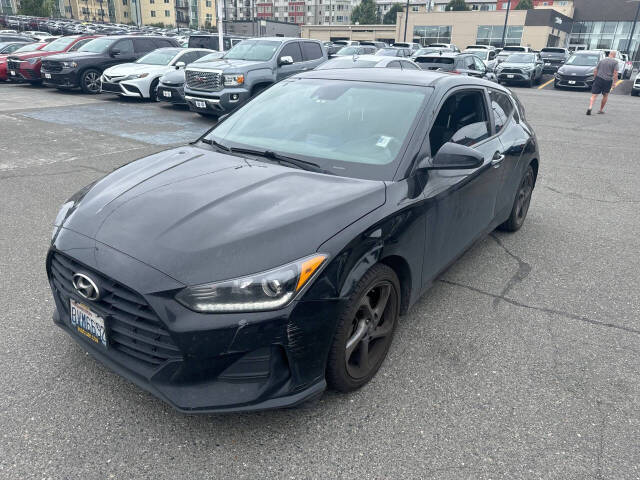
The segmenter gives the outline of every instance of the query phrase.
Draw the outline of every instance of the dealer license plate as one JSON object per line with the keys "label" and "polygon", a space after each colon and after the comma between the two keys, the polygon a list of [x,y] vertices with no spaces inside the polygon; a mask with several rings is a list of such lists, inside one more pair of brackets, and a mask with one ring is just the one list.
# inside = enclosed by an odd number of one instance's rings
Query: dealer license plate
{"label": "dealer license plate", "polygon": [[45,78],[50,79],[51,79],[51,74],[47,73],[45,73],[44,76]]}
{"label": "dealer license plate", "polygon": [[172,95],[173,94],[169,91],[163,91],[163,96],[166,97],[171,97]]}
{"label": "dealer license plate", "polygon": [[514,78],[514,75],[513,74],[509,74],[508,76],[507,74],[507,78]]}
{"label": "dealer license plate", "polygon": [[576,84],[576,81],[568,81],[568,83],[572,85]]}
{"label": "dealer license plate", "polygon": [[199,108],[207,108],[206,102],[202,101],[200,101],[196,100],[195,103],[196,107]]}
{"label": "dealer license plate", "polygon": [[10,71],[10,75],[13,76],[17,75],[16,74],[16,72],[14,71]]}
{"label": "dealer license plate", "polygon": [[104,319],[83,304],[70,299],[70,319],[72,327],[80,334],[94,343],[106,347],[107,345],[107,339]]}

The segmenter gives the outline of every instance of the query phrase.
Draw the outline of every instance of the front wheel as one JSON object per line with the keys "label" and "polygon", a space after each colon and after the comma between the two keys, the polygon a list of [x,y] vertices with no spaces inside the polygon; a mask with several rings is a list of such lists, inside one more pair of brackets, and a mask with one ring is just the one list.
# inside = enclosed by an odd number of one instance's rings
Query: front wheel
{"label": "front wheel", "polygon": [[100,78],[100,71],[93,69],[87,69],[81,76],[80,86],[83,92],[89,94],[96,94],[100,92],[101,85]]}
{"label": "front wheel", "polygon": [[376,264],[360,280],[338,320],[337,328],[329,354],[326,376],[327,383],[331,388],[343,392],[350,392],[363,386],[375,375],[387,355],[399,317],[400,297],[400,288],[398,279],[394,271],[385,264]]}
{"label": "front wheel", "polygon": [[529,165],[523,176],[515,198],[509,218],[502,224],[498,228],[505,231],[515,232],[521,228],[527,215],[530,204],[532,194],[535,184],[535,175],[532,166]]}

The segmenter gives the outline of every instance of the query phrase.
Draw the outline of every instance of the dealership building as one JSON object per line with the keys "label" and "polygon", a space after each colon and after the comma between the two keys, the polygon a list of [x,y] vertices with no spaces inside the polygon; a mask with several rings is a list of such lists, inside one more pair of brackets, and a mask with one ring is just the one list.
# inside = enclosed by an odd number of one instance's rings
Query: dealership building
{"label": "dealership building", "polygon": [[[506,30],[505,45],[526,45],[538,49],[548,46],[558,46],[583,45],[587,48],[616,49],[626,51],[633,23],[639,3],[626,0],[541,0],[534,2],[534,10],[510,10]],[[352,40],[413,41],[426,45],[433,43],[454,43],[460,48],[474,44],[501,46],[506,12],[507,0],[467,0],[470,11],[445,11],[442,7],[449,3],[445,0],[428,0],[418,5],[412,0],[405,30],[406,13],[398,13],[396,25],[303,25],[302,36],[326,41],[343,39]],[[640,24],[635,30],[631,44],[632,59],[640,62]],[[517,4],[517,0],[512,0],[513,5]]]}

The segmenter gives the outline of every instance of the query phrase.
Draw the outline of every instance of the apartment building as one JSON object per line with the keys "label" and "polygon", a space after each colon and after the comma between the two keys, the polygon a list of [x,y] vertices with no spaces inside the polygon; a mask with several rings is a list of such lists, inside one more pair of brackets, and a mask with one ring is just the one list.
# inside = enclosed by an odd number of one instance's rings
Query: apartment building
{"label": "apartment building", "polygon": [[18,13],[18,0],[0,0],[0,15],[14,15]]}
{"label": "apartment building", "polygon": [[229,21],[240,20],[250,20],[254,18],[290,23],[301,25],[306,24],[349,25],[351,21],[351,14],[354,7],[358,4],[360,0],[230,0],[228,6],[224,8],[225,16]]}

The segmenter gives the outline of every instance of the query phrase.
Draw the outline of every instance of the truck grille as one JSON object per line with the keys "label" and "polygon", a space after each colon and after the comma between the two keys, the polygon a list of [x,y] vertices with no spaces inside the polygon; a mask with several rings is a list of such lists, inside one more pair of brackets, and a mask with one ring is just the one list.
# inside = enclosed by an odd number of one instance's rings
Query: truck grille
{"label": "truck grille", "polygon": [[43,60],[42,64],[42,68],[47,71],[50,72],[58,72],[62,71],[62,64],[59,62],[47,60]]}
{"label": "truck grille", "polygon": [[[93,270],[58,252],[54,252],[51,256],[50,263],[51,281],[64,309],[69,319],[69,299],[73,298],[87,303],[90,308],[105,318],[110,347],[128,356],[140,365],[146,367],[155,367],[171,359],[182,359],[180,352],[164,325],[141,295],[112,279]],[[98,283],[102,293],[101,297],[98,301],[87,302],[75,294],[72,278],[77,271],[90,273]]]}
{"label": "truck grille", "polygon": [[221,89],[221,74],[216,72],[200,71],[196,71],[186,70],[186,83],[188,87],[198,90],[214,91]]}

